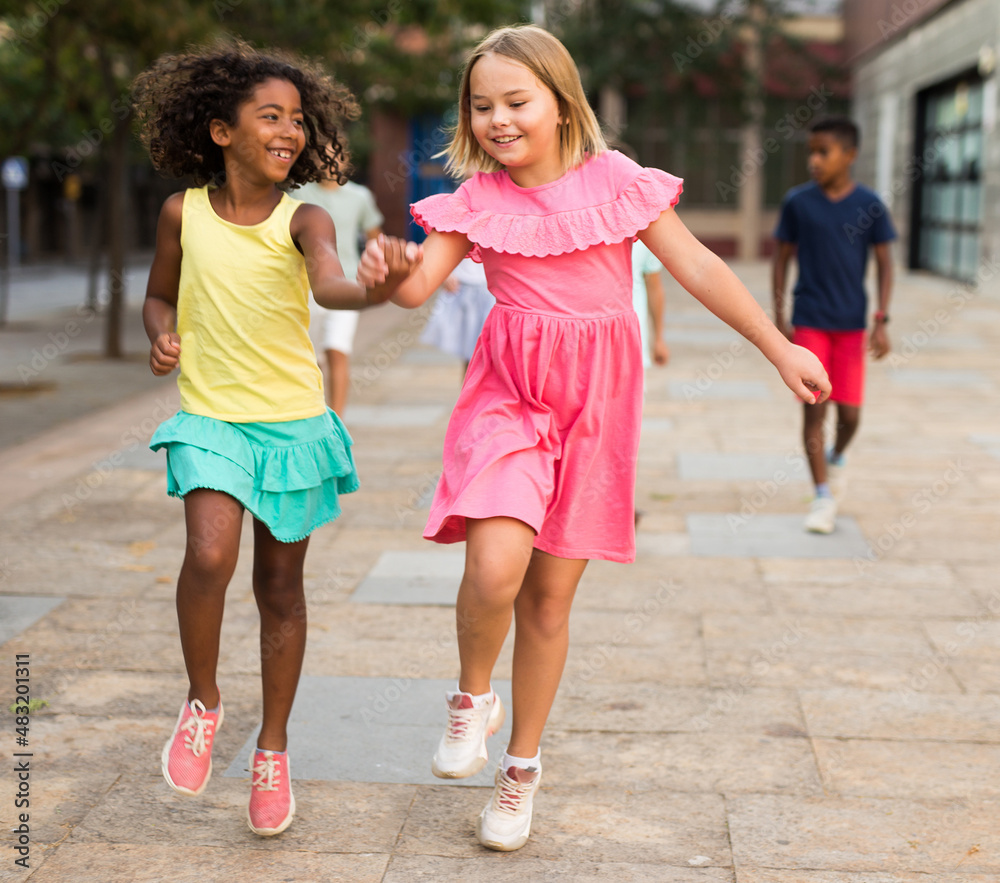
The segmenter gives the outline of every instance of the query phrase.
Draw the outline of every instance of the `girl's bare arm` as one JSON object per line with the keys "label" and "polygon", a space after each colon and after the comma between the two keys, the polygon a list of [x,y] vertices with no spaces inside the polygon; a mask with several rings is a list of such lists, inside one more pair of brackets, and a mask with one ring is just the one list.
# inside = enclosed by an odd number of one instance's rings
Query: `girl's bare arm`
{"label": "girl's bare arm", "polygon": [[303,204],[296,209],[290,225],[291,236],[305,257],[310,287],[318,304],[329,309],[362,309],[377,302],[369,299],[364,286],[355,281],[346,279],[336,249],[336,231],[332,218],[323,208],[310,204]]}
{"label": "girl's bare arm", "polygon": [[359,278],[371,285],[372,296],[379,298],[389,297],[396,304],[409,308],[419,307],[441,286],[471,248],[471,244],[464,234],[453,232],[444,233],[432,231],[419,249],[412,244],[385,237],[369,241],[363,256]]}
{"label": "girl's bare arm", "polygon": [[151,344],[150,357],[150,368],[154,374],[160,376],[170,373],[179,364],[180,338],[176,331],[178,294],[182,253],[180,238],[184,193],[178,193],[168,197],[161,210],[157,227],[155,255],[151,266],[142,313],[144,326]]}
{"label": "girl's bare arm", "polygon": [[696,239],[672,209],[667,209],[645,230],[639,233],[639,237],[681,285],[713,313],[757,346],[763,354],[777,369],[788,386],[806,402],[822,401],[829,395],[830,385],[825,370],[813,354],[790,343],[769,319],[765,312],[738,278],[724,262]]}

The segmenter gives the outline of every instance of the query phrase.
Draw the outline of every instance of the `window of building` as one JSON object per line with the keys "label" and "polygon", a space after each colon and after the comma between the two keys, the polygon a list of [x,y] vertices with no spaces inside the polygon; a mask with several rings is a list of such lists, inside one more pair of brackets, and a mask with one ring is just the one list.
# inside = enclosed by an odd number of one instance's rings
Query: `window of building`
{"label": "window of building", "polygon": [[975,278],[979,257],[982,208],[981,174],[983,155],[983,82],[977,75],[972,73],[921,92],[917,97],[917,155],[922,173],[914,193],[910,265],[964,281]]}

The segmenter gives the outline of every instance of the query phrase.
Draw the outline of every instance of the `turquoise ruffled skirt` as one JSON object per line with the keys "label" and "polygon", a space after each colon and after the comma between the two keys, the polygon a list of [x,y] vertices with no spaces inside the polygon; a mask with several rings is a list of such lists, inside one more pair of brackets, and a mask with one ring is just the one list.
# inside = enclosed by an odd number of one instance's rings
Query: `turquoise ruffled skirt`
{"label": "turquoise ruffled skirt", "polygon": [[297,542],[341,514],[339,495],[357,491],[359,483],[351,451],[352,439],[338,416],[331,409],[324,414],[306,419],[273,423],[233,423],[180,411],[157,428],[150,442],[151,450],[167,449],[167,491],[170,496],[182,497],[194,489],[209,489],[224,492],[237,500],[281,542]]}

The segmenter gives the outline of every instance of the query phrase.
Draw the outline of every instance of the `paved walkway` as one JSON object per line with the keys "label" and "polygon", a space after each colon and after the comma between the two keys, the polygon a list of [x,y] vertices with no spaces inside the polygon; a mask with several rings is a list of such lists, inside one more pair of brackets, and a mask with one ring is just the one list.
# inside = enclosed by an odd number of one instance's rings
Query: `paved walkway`
{"label": "paved walkway", "polygon": [[[163,463],[143,445],[154,426],[177,406],[173,382],[148,378],[140,330],[132,363],[109,366],[87,355],[98,346],[82,332],[43,366],[34,392],[10,390],[26,357],[66,330],[74,302],[18,319],[0,335],[0,495],[0,635],[10,700],[16,693],[15,659],[29,659],[31,697],[42,701],[20,748],[13,715],[0,739],[0,842],[13,848],[26,827],[30,870],[17,866],[14,848],[1,851],[0,880],[58,883],[231,880],[367,881],[655,881],[659,883],[992,883],[1000,878],[1000,407],[1000,299],[995,281],[976,293],[928,276],[902,276],[892,313],[895,357],[870,367],[868,406],[846,473],[839,530],[829,537],[808,536],[800,524],[810,489],[798,449],[800,411],[761,356],[673,286],[668,294],[671,365],[650,371],[639,479],[639,558],[634,565],[591,564],[575,605],[570,659],[544,744],[545,774],[530,844],[514,855],[491,854],[475,844],[473,820],[487,798],[486,778],[446,785],[428,774],[441,721],[441,691],[457,674],[451,604],[461,567],[461,547],[437,547],[419,538],[461,367],[414,342],[421,316],[388,308],[365,314],[348,412],[364,487],[346,501],[344,518],[314,534],[307,563],[311,637],[291,735],[298,815],[285,835],[256,839],[245,826],[246,754],[258,722],[257,618],[249,585],[250,548],[247,544],[227,600],[220,676],[228,713],[216,744],[216,776],[201,799],[179,799],[161,781],[158,757],[185,688],[172,599],[184,541],[182,505],[165,497]],[[736,266],[756,294],[767,294],[766,266]],[[96,371],[83,404],[74,381],[85,366]],[[509,690],[510,646],[496,670],[499,690]],[[20,781],[14,765],[26,759],[29,777]]]}

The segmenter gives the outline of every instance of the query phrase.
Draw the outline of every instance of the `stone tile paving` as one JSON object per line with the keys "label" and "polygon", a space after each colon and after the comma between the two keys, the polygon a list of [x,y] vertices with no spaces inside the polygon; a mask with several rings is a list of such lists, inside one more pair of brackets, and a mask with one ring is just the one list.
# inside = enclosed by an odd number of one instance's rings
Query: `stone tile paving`
{"label": "stone tile paving", "polygon": [[[355,395],[346,415],[364,484],[339,521],[314,534],[306,566],[310,632],[292,753],[299,809],[294,825],[277,839],[259,840],[244,825],[247,780],[241,768],[260,718],[258,620],[250,588],[251,532],[246,524],[239,565],[227,598],[219,674],[228,713],[217,740],[217,773],[202,799],[179,799],[161,781],[158,757],[185,689],[173,604],[173,586],[184,546],[183,507],[164,496],[162,462],[144,452],[134,433],[176,405],[168,380],[127,401],[106,390],[106,409],[84,419],[68,404],[57,428],[0,451],[0,628],[5,654],[31,653],[32,694],[49,702],[32,716],[31,872],[0,863],[0,882],[181,881],[225,878],[372,881],[620,880],[665,883],[991,883],[1000,876],[1000,796],[994,773],[1000,761],[1000,600],[997,583],[1000,482],[996,352],[1000,337],[1000,308],[986,298],[952,316],[948,336],[917,346],[920,321],[940,307],[951,283],[901,274],[893,321],[897,358],[870,365],[865,417],[848,468],[837,533],[811,538],[801,527],[809,490],[802,474],[753,499],[777,466],[799,455],[800,410],[752,347],[728,348],[726,329],[670,283],[671,365],[649,371],[637,499],[643,511],[633,566],[594,562],[582,581],[573,615],[570,657],[545,739],[545,773],[530,843],[516,855],[490,854],[475,843],[472,824],[490,792],[475,781],[459,787],[426,776],[443,691],[457,675],[452,612],[463,549],[430,546],[419,537],[437,472],[446,417],[457,392],[457,366],[418,347],[380,364],[408,316],[389,310],[365,313]],[[14,841],[13,800],[0,800],[0,846]],[[767,291],[766,265],[738,266],[754,290]],[[370,696],[388,703],[371,727],[359,718]],[[495,669],[502,690],[510,675],[510,638]],[[15,793],[11,764],[3,764],[0,791]],[[37,407],[59,409],[59,387]]]}

